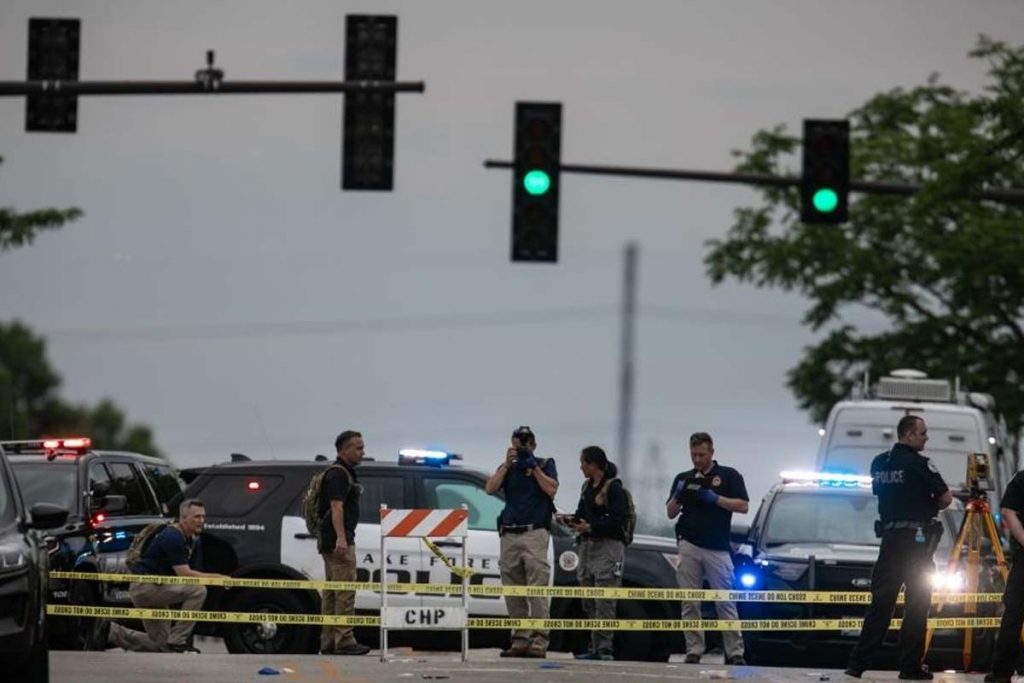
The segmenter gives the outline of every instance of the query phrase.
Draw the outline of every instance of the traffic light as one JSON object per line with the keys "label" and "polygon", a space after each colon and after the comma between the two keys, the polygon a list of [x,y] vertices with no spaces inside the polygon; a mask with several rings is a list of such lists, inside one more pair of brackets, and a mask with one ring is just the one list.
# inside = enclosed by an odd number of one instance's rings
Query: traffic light
{"label": "traffic light", "polygon": [[803,120],[803,163],[801,183],[801,219],[804,223],[817,224],[838,224],[848,221],[849,166],[849,123],[845,120]]}
{"label": "traffic light", "polygon": [[[367,92],[347,92],[344,97],[343,147],[342,160],[342,190],[393,190],[395,93]],[[394,81],[396,73],[397,17],[377,15],[346,15],[346,48],[345,81],[363,80]]]}
{"label": "traffic light", "polygon": [[539,262],[556,262],[558,257],[558,211],[561,125],[561,103],[517,102],[515,116],[515,155],[513,177],[512,245],[511,254],[512,261]]}
{"label": "traffic light", "polygon": [[[28,80],[79,80],[80,19],[63,19],[29,18],[27,74]],[[77,96],[58,94],[35,94],[26,96],[26,132],[77,132]]]}

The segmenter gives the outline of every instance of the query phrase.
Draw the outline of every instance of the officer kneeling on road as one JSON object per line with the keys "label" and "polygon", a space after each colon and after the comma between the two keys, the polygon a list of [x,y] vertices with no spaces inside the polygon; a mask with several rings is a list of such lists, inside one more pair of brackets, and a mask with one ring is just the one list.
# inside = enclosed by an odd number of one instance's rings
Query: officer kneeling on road
{"label": "officer kneeling on road", "polygon": [[[205,509],[201,500],[189,499],[182,502],[179,509],[179,521],[166,526],[145,543],[138,558],[130,567],[134,575],[147,575],[227,578],[224,574],[202,572],[192,568],[199,565],[201,556],[199,535],[205,523]],[[148,652],[200,652],[188,644],[195,622],[142,619],[145,632],[133,630],[101,618],[94,625],[88,640],[89,649],[104,650],[110,645],[133,651]],[[183,610],[200,610],[206,597],[206,587],[199,585],[172,585],[135,582],[130,585],[129,594],[135,608],[166,609],[180,605]]]}
{"label": "officer kneeling on road", "polygon": [[890,450],[875,457],[871,464],[872,488],[878,499],[880,521],[876,523],[876,532],[881,539],[880,552],[872,574],[872,600],[865,617],[860,638],[851,655],[845,674],[859,678],[869,666],[871,658],[882,642],[891,620],[900,587],[905,586],[905,606],[899,642],[900,658],[900,680],[930,680],[934,676],[922,666],[931,592],[929,576],[936,571],[932,558],[942,534],[942,523],[933,518],[952,503],[952,494],[932,461],[921,455],[928,437],[925,421],[918,416],[906,415],[897,423],[897,442]]}

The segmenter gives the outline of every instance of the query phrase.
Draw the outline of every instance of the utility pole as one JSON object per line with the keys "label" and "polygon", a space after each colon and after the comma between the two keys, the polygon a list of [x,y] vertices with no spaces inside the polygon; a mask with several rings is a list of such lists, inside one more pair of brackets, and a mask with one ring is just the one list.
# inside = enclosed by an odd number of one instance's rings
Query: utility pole
{"label": "utility pole", "polygon": [[624,249],[623,290],[621,328],[619,406],[617,456],[622,466],[622,479],[629,484],[635,471],[631,450],[634,398],[634,335],[636,314],[638,246],[636,242],[628,242]]}

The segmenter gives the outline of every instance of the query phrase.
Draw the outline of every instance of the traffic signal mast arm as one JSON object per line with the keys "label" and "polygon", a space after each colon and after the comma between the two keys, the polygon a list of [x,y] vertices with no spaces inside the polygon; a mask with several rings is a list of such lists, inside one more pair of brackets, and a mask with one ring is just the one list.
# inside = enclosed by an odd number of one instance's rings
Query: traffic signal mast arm
{"label": "traffic signal mast arm", "polygon": [[[801,176],[777,176],[765,174],[755,174],[676,169],[568,164],[560,164],[558,168],[561,173],[574,173],[596,175],[697,181],[780,187],[801,187]],[[849,190],[869,194],[909,196],[921,190],[921,185],[855,180],[850,179]],[[987,200],[1014,205],[1024,205],[1024,189],[1008,188],[985,190],[968,194],[969,198]],[[511,161],[493,160],[484,160],[484,168],[512,169],[515,165]]]}
{"label": "traffic signal mast arm", "polygon": [[425,91],[425,83],[421,81],[402,82],[372,81],[228,81],[218,80],[173,81],[113,81],[34,80],[30,81],[0,81],[0,96],[53,95],[151,95],[252,94],[333,93],[371,92],[386,93],[413,92],[421,93]]}

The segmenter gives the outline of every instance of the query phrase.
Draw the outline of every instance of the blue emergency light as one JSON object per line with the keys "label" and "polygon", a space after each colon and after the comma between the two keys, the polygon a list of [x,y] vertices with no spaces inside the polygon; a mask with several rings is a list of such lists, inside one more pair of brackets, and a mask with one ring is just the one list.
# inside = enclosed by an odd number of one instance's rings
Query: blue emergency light
{"label": "blue emergency light", "polygon": [[459,454],[433,450],[413,449],[401,449],[399,452],[399,465],[422,465],[441,466],[449,464],[453,460],[461,460],[462,456]]}

